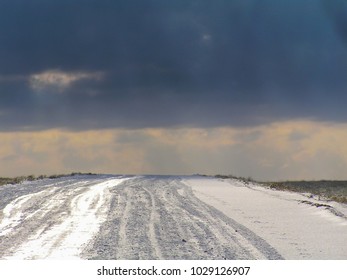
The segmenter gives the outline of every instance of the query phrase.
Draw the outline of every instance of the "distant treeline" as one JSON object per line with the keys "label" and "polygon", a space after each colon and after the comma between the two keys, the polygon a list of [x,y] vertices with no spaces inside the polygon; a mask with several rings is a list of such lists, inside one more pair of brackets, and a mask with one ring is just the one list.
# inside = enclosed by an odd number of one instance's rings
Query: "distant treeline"
{"label": "distant treeline", "polygon": [[45,175],[38,175],[40,176],[31,175],[25,176],[11,177],[0,177],[0,185],[13,184],[17,184],[21,183],[25,181],[32,181],[46,179],[54,179],[64,177],[82,175],[97,175],[93,173],[92,173],[72,172],[74,173],[67,174],[63,174]]}

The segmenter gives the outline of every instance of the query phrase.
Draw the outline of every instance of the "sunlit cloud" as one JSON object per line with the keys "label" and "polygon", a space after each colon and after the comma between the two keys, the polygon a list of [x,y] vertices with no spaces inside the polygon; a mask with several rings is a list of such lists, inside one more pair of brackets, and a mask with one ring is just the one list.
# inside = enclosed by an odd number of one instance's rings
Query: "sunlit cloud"
{"label": "sunlit cloud", "polygon": [[100,80],[103,76],[101,72],[65,72],[58,70],[49,70],[44,72],[36,74],[30,75],[29,82],[32,89],[39,91],[43,90],[47,88],[55,88],[60,90],[64,90],[70,86],[74,83],[81,80]]}
{"label": "sunlit cloud", "polygon": [[168,129],[158,128],[129,130],[125,129],[92,130],[76,132],[57,129],[37,132],[0,133],[0,170],[5,175],[42,174],[63,173],[77,171],[90,172],[128,174],[186,174],[201,173],[213,175],[218,174],[232,174],[238,176],[250,176],[259,180],[302,179],[345,179],[345,166],[347,166],[347,124],[322,123],[307,121],[288,121],[250,128],[234,128],[230,127],[208,128],[184,128]]}

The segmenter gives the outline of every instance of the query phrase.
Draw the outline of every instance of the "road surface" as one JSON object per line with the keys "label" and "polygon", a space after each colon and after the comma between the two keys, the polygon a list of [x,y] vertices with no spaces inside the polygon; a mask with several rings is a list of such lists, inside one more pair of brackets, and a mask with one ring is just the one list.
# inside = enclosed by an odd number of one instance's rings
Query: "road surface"
{"label": "road surface", "polygon": [[180,177],[158,176],[138,176],[130,177],[101,175],[103,176],[78,176],[55,179],[47,179],[15,185],[0,186],[0,259],[128,259],[219,259],[282,259],[281,255],[267,242],[248,228],[197,198],[190,187]]}

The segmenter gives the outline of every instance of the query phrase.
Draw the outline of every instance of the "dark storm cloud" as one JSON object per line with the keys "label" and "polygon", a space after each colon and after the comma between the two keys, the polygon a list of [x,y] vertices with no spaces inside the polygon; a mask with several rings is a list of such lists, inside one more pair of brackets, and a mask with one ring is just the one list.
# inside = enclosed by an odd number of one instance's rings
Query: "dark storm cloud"
{"label": "dark storm cloud", "polygon": [[[220,0],[216,1],[108,0],[59,0],[0,0],[0,129],[41,129],[51,127],[68,127],[74,129],[113,127],[137,127],[182,125],[189,126],[250,125],[291,118],[306,118],[337,121],[347,121],[347,113],[343,105],[347,103],[347,58],[346,29],[347,5],[345,0],[291,0]],[[78,73],[102,73],[102,79],[78,79],[60,88],[45,86],[39,89],[30,84],[32,75],[58,70],[67,75]]]}
{"label": "dark storm cloud", "polygon": [[336,29],[341,38],[345,43],[347,46],[347,15],[346,17],[347,9],[347,1],[345,0],[336,0],[334,1],[324,0],[324,3],[327,11],[331,17],[331,19],[334,23]]}

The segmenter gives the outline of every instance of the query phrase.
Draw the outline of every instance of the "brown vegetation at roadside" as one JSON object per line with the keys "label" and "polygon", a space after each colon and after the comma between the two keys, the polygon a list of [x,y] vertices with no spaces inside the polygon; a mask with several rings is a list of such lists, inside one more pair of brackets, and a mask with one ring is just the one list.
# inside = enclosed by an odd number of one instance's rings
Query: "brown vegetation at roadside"
{"label": "brown vegetation at roadside", "polygon": [[61,174],[45,175],[41,175],[37,176],[33,175],[24,176],[10,177],[0,177],[0,186],[2,185],[13,184],[11,185],[19,184],[25,181],[32,181],[46,179],[54,179],[64,177],[82,175],[96,175],[92,173],[86,173],[76,172],[72,172],[74,173],[66,174]]}

